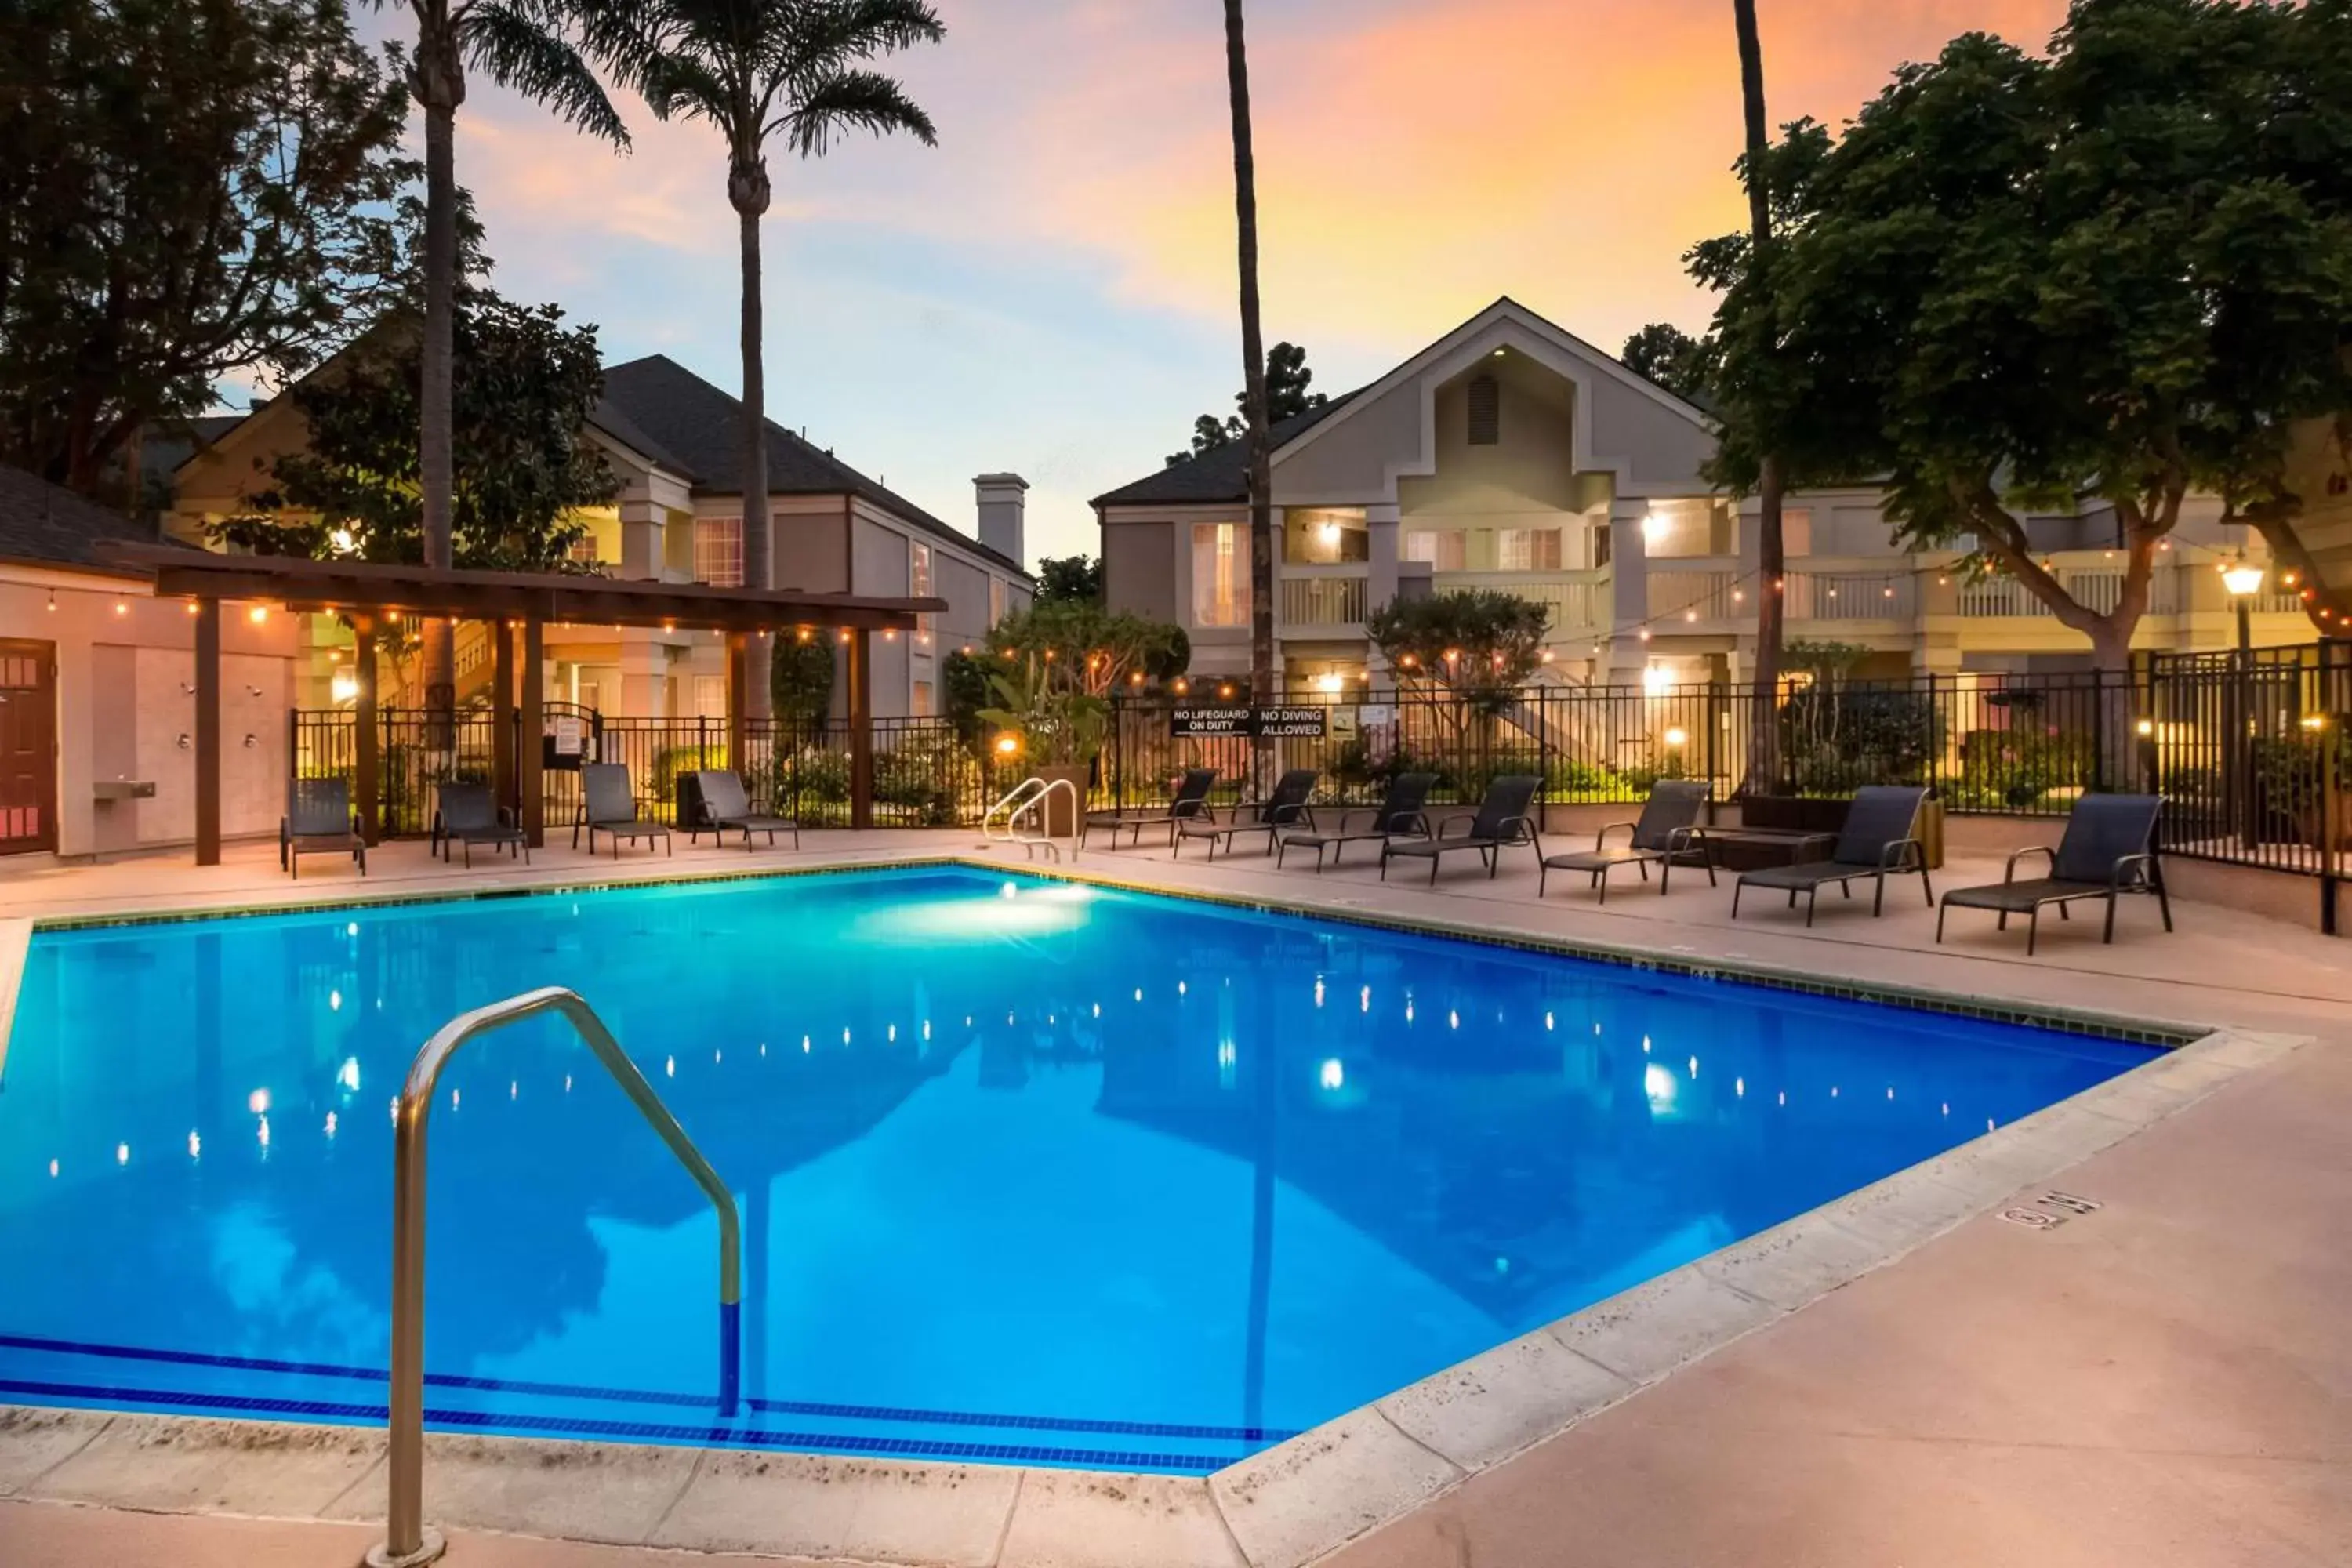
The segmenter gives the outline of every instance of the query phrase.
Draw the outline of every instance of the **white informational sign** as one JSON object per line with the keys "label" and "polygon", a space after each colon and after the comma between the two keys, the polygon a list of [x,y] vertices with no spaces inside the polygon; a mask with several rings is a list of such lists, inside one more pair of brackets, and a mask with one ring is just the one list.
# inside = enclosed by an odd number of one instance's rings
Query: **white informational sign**
{"label": "white informational sign", "polygon": [[553,731],[554,751],[558,756],[578,757],[583,752],[584,727],[581,719],[567,716],[555,718]]}
{"label": "white informational sign", "polygon": [[1386,704],[1362,704],[1358,710],[1358,716],[1362,726],[1369,728],[1377,728],[1394,724],[1395,713],[1392,706]]}

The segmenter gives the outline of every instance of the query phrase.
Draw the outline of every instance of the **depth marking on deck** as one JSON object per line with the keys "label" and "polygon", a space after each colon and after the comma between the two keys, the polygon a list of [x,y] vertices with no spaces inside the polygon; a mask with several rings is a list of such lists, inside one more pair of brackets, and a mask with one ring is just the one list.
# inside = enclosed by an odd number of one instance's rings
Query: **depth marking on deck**
{"label": "depth marking on deck", "polygon": [[1998,1218],[2031,1229],[2046,1231],[2065,1224],[2072,1218],[2087,1215],[2097,1211],[2103,1206],[2099,1202],[2053,1189],[2033,1201],[2032,1205],[2013,1205],[1999,1211]]}

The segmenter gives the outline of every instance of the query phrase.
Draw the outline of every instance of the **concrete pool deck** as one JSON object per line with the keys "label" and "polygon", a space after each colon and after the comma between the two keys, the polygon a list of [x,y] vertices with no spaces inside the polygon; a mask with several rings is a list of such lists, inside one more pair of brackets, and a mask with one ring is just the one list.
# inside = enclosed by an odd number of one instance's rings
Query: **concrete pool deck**
{"label": "concrete pool deck", "polygon": [[[1014,1563],[2328,1563],[2352,1558],[2352,1267],[2342,1240],[2352,1161],[2340,1130],[2352,1105],[2352,947],[2246,914],[2182,903],[2179,935],[2161,935],[2152,902],[2127,901],[2113,949],[2083,920],[2046,928],[2039,957],[1977,916],[1936,952],[1914,889],[1890,888],[1888,918],[1827,902],[1813,933],[1769,904],[1728,921],[1729,889],[1679,880],[1671,899],[1622,883],[1604,912],[1580,886],[1536,905],[1532,868],[1450,871],[1435,893],[1362,869],[1276,872],[1254,860],[1171,865],[1165,852],[1087,854],[1078,871],[1230,898],[1320,905],[1347,917],[1433,920],[1486,934],[1646,949],[1673,961],[1780,967],[1878,984],[2242,1031],[2104,1089],[2016,1125],[1999,1160],[1983,1142],[1821,1211],[1219,1474],[1209,1482],[821,1461],[674,1449],[551,1455],[541,1446],[462,1439],[436,1446],[427,1507],[459,1527],[449,1562],[590,1567],[677,1562],[675,1555],[523,1540],[537,1533],[869,1562]],[[351,1563],[373,1529],[222,1515],[366,1518],[381,1504],[376,1436],[352,1432],[272,1455],[173,1442],[145,1417],[20,1418],[0,1449],[0,1552],[17,1563]],[[212,872],[152,862],[0,876],[0,918],[115,915],[299,897],[347,902],[362,885],[332,872],[289,889],[265,849]],[[704,875],[973,852],[975,835],[813,835],[802,855],[704,850],[622,862],[625,875]],[[525,879],[504,871],[443,872],[406,845],[382,855],[363,893],[410,897]],[[611,863],[551,851],[527,877],[540,886],[610,879]],[[1997,861],[1950,867],[1938,887],[1999,878]],[[2100,1205],[2088,1213],[2042,1201],[2053,1188]],[[2321,1037],[2300,1051],[2265,1032]],[[883,1486],[836,1486],[849,1468]]]}

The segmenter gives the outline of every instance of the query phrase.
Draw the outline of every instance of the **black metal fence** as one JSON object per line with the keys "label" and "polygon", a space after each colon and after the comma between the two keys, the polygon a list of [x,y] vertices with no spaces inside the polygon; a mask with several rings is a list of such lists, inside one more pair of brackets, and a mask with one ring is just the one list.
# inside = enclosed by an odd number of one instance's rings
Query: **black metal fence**
{"label": "black metal fence", "polygon": [[[1374,801],[1398,773],[1435,773],[1439,803],[1471,803],[1501,773],[1536,773],[1550,805],[1638,803],[1657,778],[1706,778],[1723,801],[1740,792],[1834,798],[1879,782],[1927,785],[1949,813],[2062,817],[2083,793],[2102,788],[2155,791],[2168,800],[2162,837],[2168,852],[2308,875],[2343,870],[2352,763],[2352,645],[2338,643],[2239,655],[2147,658],[2128,674],[1968,675],[1801,685],[1762,707],[1748,689],[1725,686],[1538,686],[1476,702],[1434,689],[1298,693],[1289,700],[1322,710],[1322,732],[1275,741],[1276,766],[1316,768],[1325,801]],[[559,712],[540,739],[550,828],[573,820],[583,761],[625,763],[650,815],[675,820],[677,775],[700,767],[736,767],[760,804],[815,826],[845,826],[852,817],[852,737],[845,722],[748,724],[744,757],[729,757],[726,722],[718,719],[631,719]],[[944,717],[874,721],[874,821],[891,826],[970,826],[1027,771]],[[1188,699],[1156,695],[1117,699],[1090,791],[1096,807],[1136,806],[1163,798],[1170,781],[1189,766],[1218,769],[1222,801],[1245,793],[1253,742],[1242,735],[1193,738],[1174,733],[1173,710]],[[492,720],[475,712],[438,725],[420,712],[379,715],[384,832],[410,836],[428,829],[436,782],[491,776]],[[356,777],[355,720],[340,711],[292,715],[297,772]],[[1757,757],[1770,763],[1760,785],[1749,776]]]}

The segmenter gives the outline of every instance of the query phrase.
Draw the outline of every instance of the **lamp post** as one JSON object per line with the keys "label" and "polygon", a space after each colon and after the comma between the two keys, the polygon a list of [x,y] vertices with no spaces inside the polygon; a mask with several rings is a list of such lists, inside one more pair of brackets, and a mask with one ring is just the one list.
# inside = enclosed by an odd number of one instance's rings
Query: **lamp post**
{"label": "lamp post", "polygon": [[2222,578],[2235,612],[2237,640],[2231,664],[2225,711],[2225,812],[2242,846],[2251,849],[2257,841],[2256,805],[2252,776],[2251,717],[2251,603],[2265,584],[2266,569],[2242,559],[2223,571]]}

